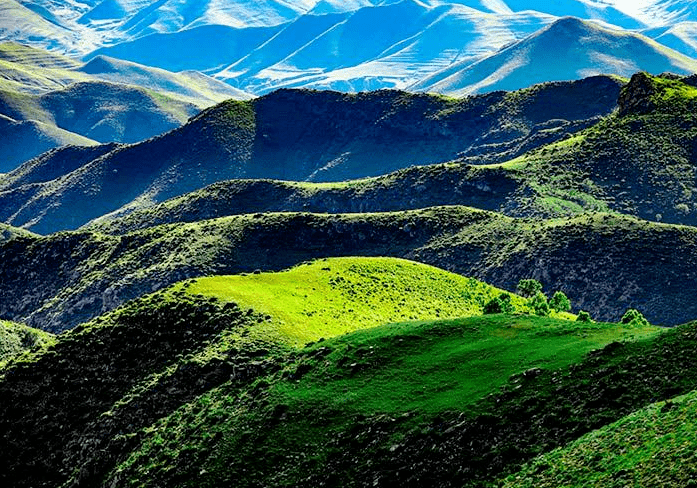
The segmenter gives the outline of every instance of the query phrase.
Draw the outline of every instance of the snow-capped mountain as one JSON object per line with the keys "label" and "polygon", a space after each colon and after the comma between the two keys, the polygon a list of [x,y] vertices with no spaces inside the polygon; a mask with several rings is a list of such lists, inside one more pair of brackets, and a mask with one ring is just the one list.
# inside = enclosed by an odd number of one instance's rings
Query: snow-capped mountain
{"label": "snow-capped mountain", "polygon": [[[173,71],[198,70],[258,96],[280,87],[308,87],[355,91],[380,88],[430,87],[468,67],[478,70],[493,63],[485,58],[500,55],[500,51],[567,16],[599,22],[600,27],[644,35],[687,56],[697,56],[697,2],[682,0],[439,0],[264,0],[252,2],[241,0],[171,0],[155,2],[138,0],[4,0],[0,1],[0,38],[38,46],[87,61],[101,55]],[[570,72],[598,72],[622,66],[617,75],[643,63],[621,64],[589,54],[590,66]],[[540,77],[525,79],[523,70],[514,70],[522,86],[538,81]],[[677,71],[690,71],[689,63],[680,61]],[[480,89],[494,88],[498,83],[484,82]]]}

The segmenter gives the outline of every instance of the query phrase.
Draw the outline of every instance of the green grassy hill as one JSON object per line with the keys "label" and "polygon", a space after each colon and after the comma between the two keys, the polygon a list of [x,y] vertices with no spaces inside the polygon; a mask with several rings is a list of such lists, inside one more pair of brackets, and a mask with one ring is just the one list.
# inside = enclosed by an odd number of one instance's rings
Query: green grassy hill
{"label": "green grassy hill", "polygon": [[[233,476],[244,462],[250,472],[264,475],[278,461],[282,476],[316,476],[325,461],[332,467],[334,447],[322,452],[324,442],[342,441],[352,428],[378,418],[399,417],[397,438],[418,431],[427,431],[439,415],[483,412],[478,404],[508,382],[510,376],[536,368],[559,368],[581,359],[589,351],[618,340],[632,341],[662,333],[657,327],[576,322],[525,315],[500,315],[431,321],[435,317],[477,313],[482,301],[499,293],[495,288],[427,266],[401,260],[349,258],[305,264],[288,272],[190,280],[135,301],[58,337],[56,344],[10,362],[0,374],[0,427],[5,434],[0,440],[1,450],[15,454],[0,458],[0,481],[16,487],[41,485],[108,486],[112,472],[120,485],[147,474],[146,485],[179,486],[181,469],[210,473],[200,479],[204,486],[226,483],[220,475]],[[282,444],[271,447],[255,440],[261,424],[281,436]],[[299,448],[320,449],[310,471],[291,454]],[[249,465],[254,450],[245,450],[244,459],[227,456],[249,442],[269,455]],[[350,296],[352,304],[365,304],[348,315],[327,313]],[[407,312],[418,321],[373,327],[384,318],[398,317]],[[297,287],[272,296],[267,289],[284,284],[293,275]],[[171,460],[171,435],[182,443]],[[303,293],[302,306],[292,303],[297,293]],[[256,478],[242,478],[235,479],[242,486]],[[141,452],[153,460],[141,465]],[[316,340],[315,345],[300,346],[306,339]],[[190,422],[187,411],[201,417]],[[203,454],[215,446],[215,457]],[[217,470],[221,462],[232,469]],[[302,417],[311,424],[296,423]]]}
{"label": "green grassy hill", "polygon": [[34,348],[47,347],[55,343],[55,336],[49,333],[19,324],[0,320],[0,366],[4,365],[8,360]]}
{"label": "green grassy hill", "polygon": [[590,214],[568,219],[542,221],[504,217],[495,213],[460,207],[438,207],[430,209],[391,213],[331,215],[300,213],[260,214],[235,216],[192,223],[164,225],[118,236],[87,232],[61,233],[45,237],[17,239],[0,246],[0,289],[8,299],[0,303],[0,315],[52,331],[61,331],[118,306],[128,300],[187,278],[265,270],[281,270],[311,259],[336,256],[388,256],[415,260],[486,281],[512,291],[520,279],[533,277],[545,283],[546,291],[561,289],[570,297],[576,310],[585,309],[598,319],[618,320],[627,308],[638,308],[657,324],[678,324],[697,315],[693,297],[697,290],[697,237],[694,228],[648,222],[611,214]]}
{"label": "green grassy hill", "polygon": [[[392,465],[370,462],[373,454],[399,451],[413,434],[436,441],[440,434],[432,431],[432,423],[442,422],[444,417],[459,416],[461,421],[484,414],[482,398],[497,392],[510,376],[539,367],[555,369],[581,359],[585,353],[615,339],[656,335],[657,328],[627,329],[609,324],[580,325],[576,322],[529,317],[493,316],[447,321],[398,324],[370,329],[323,342],[301,351],[296,361],[254,385],[254,391],[236,391],[225,384],[176,412],[149,432],[139,450],[111,474],[111,480],[131,486],[173,485],[194,486],[220,486],[233,481],[238,486],[300,486],[308,482],[362,486],[378,481],[378,485],[394,483]],[[338,458],[352,457],[352,462],[337,465]],[[173,449],[173,445],[184,446],[185,457]],[[395,461],[405,467],[414,459]],[[187,464],[187,460],[198,459],[199,463]],[[462,459],[458,468],[470,460]],[[199,437],[195,431],[208,433]]]}
{"label": "green grassy hill", "polygon": [[[250,308],[273,317],[272,330],[257,331],[291,345],[299,345],[363,328],[404,320],[463,317],[482,314],[483,305],[503,291],[477,281],[422,264],[391,258],[331,258],[304,264],[283,272],[201,278],[187,284],[187,292],[236,303],[243,308]],[[512,303],[520,311],[528,309],[523,300],[516,296]]]}

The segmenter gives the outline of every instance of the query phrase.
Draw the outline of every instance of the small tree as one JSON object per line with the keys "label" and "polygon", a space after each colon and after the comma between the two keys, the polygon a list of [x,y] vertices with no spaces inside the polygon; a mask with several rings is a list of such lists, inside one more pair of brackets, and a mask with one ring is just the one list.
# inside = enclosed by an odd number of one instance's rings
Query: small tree
{"label": "small tree", "polygon": [[584,311],[579,311],[578,315],[577,316],[577,321],[581,322],[585,322],[589,323],[593,321],[589,313]]}
{"label": "small tree", "polygon": [[635,309],[628,309],[625,313],[621,319],[621,323],[634,326],[645,326],[649,325],[649,323],[642,313]]}
{"label": "small tree", "polygon": [[485,305],[483,310],[485,315],[486,314],[509,313],[513,311],[513,306],[511,302],[511,296],[507,293],[503,293],[500,295],[492,299]]}
{"label": "small tree", "polygon": [[542,288],[542,284],[538,281],[534,279],[521,279],[517,286],[517,291],[521,296],[529,298],[534,297],[536,293],[541,292]]}
{"label": "small tree", "polygon": [[550,309],[548,301],[546,296],[539,290],[529,301],[530,306],[536,315],[542,316],[546,316],[550,314]]}
{"label": "small tree", "polygon": [[549,302],[549,306],[554,310],[558,312],[569,311],[571,308],[570,301],[564,293],[560,291],[556,291],[553,296]]}

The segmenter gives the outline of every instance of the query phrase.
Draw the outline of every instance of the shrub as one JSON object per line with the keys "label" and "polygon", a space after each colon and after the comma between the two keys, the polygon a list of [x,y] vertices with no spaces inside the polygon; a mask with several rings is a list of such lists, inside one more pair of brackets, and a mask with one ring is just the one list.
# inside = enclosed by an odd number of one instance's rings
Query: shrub
{"label": "shrub", "polygon": [[642,313],[635,309],[628,309],[625,313],[621,319],[621,323],[624,324],[636,326],[644,326],[649,325],[649,323]]}
{"label": "shrub", "polygon": [[517,289],[518,293],[523,296],[528,298],[533,297],[542,290],[542,284],[538,281],[534,279],[523,279],[518,282]]}
{"label": "shrub", "polygon": [[484,314],[509,313],[513,311],[513,306],[511,302],[511,296],[507,293],[503,293],[500,295],[492,299],[486,303],[483,310]]}
{"label": "shrub", "polygon": [[564,293],[560,291],[556,291],[553,296],[549,302],[549,306],[554,310],[558,312],[569,311],[571,308],[570,302],[568,298]]}
{"label": "shrub", "polygon": [[581,322],[585,322],[589,323],[593,321],[589,313],[581,310],[578,314],[577,317],[577,321]]}
{"label": "shrub", "polygon": [[546,316],[550,314],[550,309],[548,301],[546,296],[541,292],[539,291],[530,299],[529,304],[532,309],[536,315],[542,316]]}

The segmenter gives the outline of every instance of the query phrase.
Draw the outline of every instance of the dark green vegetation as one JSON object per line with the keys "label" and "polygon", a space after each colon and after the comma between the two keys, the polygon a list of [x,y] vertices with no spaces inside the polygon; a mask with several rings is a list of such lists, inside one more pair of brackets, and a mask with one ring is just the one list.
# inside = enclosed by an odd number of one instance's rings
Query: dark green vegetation
{"label": "dark green vegetation", "polygon": [[[252,102],[228,102],[202,113],[186,126],[142,144],[57,149],[0,178],[1,218],[46,232],[56,228],[83,228],[42,236],[5,226],[0,241],[0,317],[61,333],[57,340],[8,360],[0,372],[0,451],[17,455],[0,457],[0,486],[256,486],[571,486],[680,485],[694,473],[692,456],[683,455],[690,427],[666,436],[691,410],[692,398],[668,400],[697,390],[697,324],[660,329],[648,323],[675,325],[697,318],[697,229],[693,225],[697,79],[638,74],[620,92],[618,110],[607,116],[549,121],[556,96],[583,97],[602,86],[619,91],[620,81],[601,78],[463,100],[390,92],[346,96],[333,93],[282,91]],[[460,161],[407,168],[382,176],[332,183],[316,183],[326,177],[346,178],[359,167],[369,175],[407,165],[420,151],[423,163],[447,160],[457,144],[472,145]],[[246,180],[218,181],[231,175],[258,176],[272,176],[311,181]],[[674,463],[663,468],[651,460],[660,455]],[[197,191],[154,205],[164,198],[189,190]],[[6,340],[17,351],[19,331]],[[616,454],[604,461],[595,455],[604,451]]]}
{"label": "dark green vegetation", "polygon": [[577,486],[605,488],[618,488],[628,486],[657,486],[679,488],[695,486],[697,468],[695,435],[697,412],[697,391],[687,395],[661,402],[629,415],[615,423],[582,437],[566,447],[553,451],[534,460],[519,473],[509,476],[501,486],[505,487],[556,488],[563,486]]}
{"label": "dark green vegetation", "polygon": [[387,256],[411,259],[484,280],[506,290],[513,290],[520,279],[530,277],[531,271],[548,287],[545,291],[563,290],[572,300],[575,309],[582,308],[599,320],[618,320],[628,308],[638,308],[654,323],[677,324],[697,315],[694,296],[697,291],[697,230],[687,227],[653,223],[610,214],[587,215],[574,218],[545,221],[507,218],[495,213],[460,207],[440,207],[426,210],[379,214],[321,215],[302,213],[261,214],[228,217],[194,223],[165,225],[119,236],[85,232],[61,233],[45,237],[16,238],[0,246],[0,290],[5,299],[0,302],[0,315],[51,331],[64,330],[138,296],[186,278],[264,270],[280,270],[309,259],[333,256]]}
{"label": "dark green vegetation", "polygon": [[[298,349],[290,345],[296,332],[280,325],[288,323],[289,297],[265,300],[253,310],[226,301],[237,296],[218,279],[187,282],[139,300],[61,335],[56,345],[10,362],[0,374],[0,445],[3,452],[14,452],[0,460],[0,480],[8,486],[109,486],[114,475],[121,485],[139,479],[148,486],[180,486],[184,480],[219,487],[229,475],[235,484],[253,486],[275,484],[280,478],[299,486],[307,480],[355,473],[343,456],[350,456],[363,474],[353,477],[355,485],[371,484],[375,475],[370,456],[396,453],[391,462],[404,462],[403,469],[421,469],[400,451],[427,439],[431,444],[443,434],[434,422],[477,418],[500,397],[499,388],[509,382],[526,384],[544,373],[536,368],[563,369],[591,350],[617,340],[631,341],[670,334],[652,326],[627,326],[619,324],[580,324],[572,320],[500,315],[372,327],[374,305],[356,311],[353,322],[324,331],[326,340]],[[437,294],[470,296],[478,306],[499,290],[428,267],[402,261],[346,259],[315,263],[292,271],[317,288],[303,306],[312,314],[323,311],[320,297],[338,297],[347,292],[335,273],[346,273],[357,304],[376,291],[365,285],[384,277],[398,284],[393,293],[380,297],[381,309],[399,313],[402,300],[413,301]],[[249,283],[249,287],[233,286],[244,298],[249,289],[285,280],[281,274],[227,278]],[[413,311],[416,318],[428,318],[439,312],[428,308]],[[299,449],[320,457],[298,463]],[[434,290],[412,288],[420,278]],[[332,339],[329,335],[362,328],[366,329]],[[333,283],[333,294],[321,287]],[[347,435],[358,440],[344,445]],[[257,449],[266,451],[266,456],[255,455]],[[208,472],[202,479],[191,474]],[[261,427],[275,435],[262,435]],[[171,442],[182,442],[173,451]]]}
{"label": "dark green vegetation", "polygon": [[[332,181],[384,174],[413,165],[443,162],[462,156],[478,163],[504,161],[532,148],[557,140],[591,125],[614,109],[622,82],[613,78],[596,77],[576,82],[547,84],[508,94],[502,92],[470,98],[457,99],[392,91],[382,91],[352,95],[329,92],[282,90],[248,102],[226,102],[203,112],[183,127],[158,138],[135,145],[116,149],[50,181],[30,187],[10,184],[0,194],[0,221],[42,233],[75,228],[111,212],[124,213],[202,188],[212,183],[231,178],[270,178],[301,181]],[[401,206],[395,209],[414,208],[443,203],[436,200],[426,204]],[[248,207],[239,213],[248,213],[256,210]],[[285,210],[272,206],[264,210]]]}

